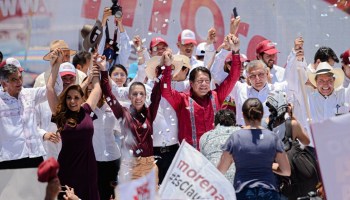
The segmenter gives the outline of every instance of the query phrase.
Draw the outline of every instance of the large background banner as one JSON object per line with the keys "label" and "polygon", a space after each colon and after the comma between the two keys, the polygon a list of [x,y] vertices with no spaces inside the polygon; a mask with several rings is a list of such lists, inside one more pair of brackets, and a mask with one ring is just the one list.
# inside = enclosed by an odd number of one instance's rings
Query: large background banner
{"label": "large background banner", "polygon": [[314,141],[320,165],[321,172],[325,189],[327,195],[327,199],[350,200],[350,132],[349,130],[350,114],[346,114],[346,115],[334,117],[324,121],[325,122],[312,124],[312,128]]}
{"label": "large background banner", "polygon": [[[196,34],[198,42],[205,41],[208,28],[215,27],[217,31],[217,47],[223,40],[224,35],[229,32],[229,24],[233,7],[237,7],[238,13],[241,17],[241,25],[238,33],[241,40],[241,52],[245,54],[251,59],[255,58],[255,48],[257,43],[266,38],[275,42],[280,52],[278,56],[278,65],[284,66],[288,55],[293,45],[294,39],[299,36],[303,36],[305,40],[305,50],[307,61],[312,62],[314,53],[319,47],[324,45],[332,47],[338,55],[349,47],[350,25],[349,21],[350,5],[347,0],[290,0],[286,1],[270,0],[148,0],[118,0],[123,7],[124,19],[124,24],[130,37],[138,35],[146,39],[145,46],[147,47],[152,37],[160,36],[166,39],[175,52],[177,51],[176,43],[178,34],[185,28],[192,29]],[[63,39],[67,41],[71,48],[78,49],[81,42],[80,30],[85,23],[93,24],[93,19],[102,18],[103,8],[112,6],[112,1],[107,0],[0,0],[0,50],[7,56],[15,56],[19,58],[27,71],[33,74],[41,73],[48,67],[48,63],[41,60],[47,52],[50,41],[57,39]],[[135,55],[131,56],[131,60],[136,59]],[[109,25],[113,25],[111,18]]]}

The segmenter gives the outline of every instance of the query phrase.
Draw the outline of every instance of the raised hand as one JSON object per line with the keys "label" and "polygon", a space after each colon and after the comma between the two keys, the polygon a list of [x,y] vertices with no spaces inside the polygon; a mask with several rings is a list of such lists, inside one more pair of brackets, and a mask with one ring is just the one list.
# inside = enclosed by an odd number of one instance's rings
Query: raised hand
{"label": "raised hand", "polygon": [[236,17],[238,18],[231,18],[230,23],[230,34],[234,34],[234,36],[237,32],[239,27],[240,21],[240,16]]}
{"label": "raised hand", "polygon": [[106,58],[105,56],[97,55],[99,54],[93,56],[94,61],[93,62],[95,65],[94,64],[92,71],[97,64],[98,67],[98,70],[104,71],[108,70],[106,68]]}
{"label": "raised hand", "polygon": [[57,65],[59,66],[62,62],[63,64],[63,54],[62,50],[58,48],[58,49],[53,50],[50,54],[51,57],[50,64],[52,68],[54,66]]}
{"label": "raised hand", "polygon": [[172,64],[173,58],[172,51],[170,49],[166,49],[168,50],[164,51],[162,56],[161,63],[164,63],[165,66],[170,66]]}
{"label": "raised hand", "polygon": [[209,29],[208,32],[206,43],[208,44],[212,44],[216,42],[216,29],[213,27]]}
{"label": "raised hand", "polygon": [[59,133],[48,132],[46,133],[45,133],[43,138],[44,138],[45,141],[49,141],[55,143],[61,142],[60,141],[61,139]]}
{"label": "raised hand", "polygon": [[303,47],[304,41],[302,37],[299,37],[295,39],[294,44],[294,49],[296,53],[296,57],[297,61],[303,61],[304,59],[304,51]]}
{"label": "raised hand", "polygon": [[107,21],[108,17],[112,15],[112,10],[108,7],[104,8],[104,10],[102,20],[102,26],[105,26]]}
{"label": "raised hand", "polygon": [[134,36],[134,37],[132,41],[133,41],[133,45],[134,45],[137,51],[141,51],[142,47],[142,41],[139,35],[138,35]]}
{"label": "raised hand", "polygon": [[232,34],[230,34],[228,38],[228,41],[230,45],[230,49],[233,51],[237,52],[240,48],[240,42],[239,38]]}

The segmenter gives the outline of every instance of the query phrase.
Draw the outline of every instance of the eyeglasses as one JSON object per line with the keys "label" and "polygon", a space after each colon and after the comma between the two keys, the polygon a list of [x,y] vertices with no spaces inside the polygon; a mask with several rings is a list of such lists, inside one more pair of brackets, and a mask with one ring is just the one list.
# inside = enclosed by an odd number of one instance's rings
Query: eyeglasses
{"label": "eyeglasses", "polygon": [[205,82],[207,84],[211,83],[210,82],[210,80],[208,79],[206,80],[198,80],[194,81],[198,84],[201,84]]}
{"label": "eyeglasses", "polygon": [[130,95],[133,95],[131,96],[137,98],[138,96],[143,97],[145,96],[145,93],[143,92],[134,92]]}
{"label": "eyeglasses", "polygon": [[266,73],[260,73],[258,74],[252,74],[248,76],[248,78],[254,80],[258,77],[260,78],[258,79],[261,79],[265,77]]}

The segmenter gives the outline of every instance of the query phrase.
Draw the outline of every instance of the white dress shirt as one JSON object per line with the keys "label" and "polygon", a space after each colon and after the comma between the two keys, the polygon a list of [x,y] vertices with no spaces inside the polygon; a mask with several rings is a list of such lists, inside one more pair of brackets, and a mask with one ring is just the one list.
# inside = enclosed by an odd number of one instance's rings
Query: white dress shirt
{"label": "white dress shirt", "polygon": [[93,121],[94,126],[93,145],[96,158],[97,161],[112,161],[120,158],[121,156],[120,148],[117,144],[115,140],[114,130],[113,130],[117,121],[110,107],[106,103],[100,108],[96,108],[94,111],[98,118]]}
{"label": "white dress shirt", "polygon": [[269,94],[273,91],[284,91],[286,86],[286,82],[271,84],[267,84],[259,91],[258,91],[251,86],[250,86],[246,83],[237,82],[230,94],[230,96],[234,98],[236,106],[236,123],[240,125],[245,125],[242,110],[243,103],[249,98],[257,98],[262,102],[264,110],[264,114],[263,118],[267,118],[270,114],[268,107],[266,105],[266,101]]}
{"label": "white dress shirt", "polygon": [[42,142],[42,136],[38,133],[35,111],[35,105],[46,100],[46,87],[41,87],[39,88],[23,88],[19,94],[18,99],[9,95],[8,92],[0,91],[0,157],[0,162],[2,161],[15,160],[30,157],[30,158],[39,157],[45,155],[45,151]]}
{"label": "white dress shirt", "polygon": [[279,82],[283,82],[285,79],[285,69],[279,66],[275,65],[272,65],[274,66],[270,69],[271,81],[272,84]]}
{"label": "white dress shirt", "polygon": [[[38,130],[42,138],[43,138],[44,134],[48,132],[56,133],[57,129],[57,125],[56,124],[51,122],[52,113],[50,108],[49,105],[48,101],[46,101],[41,103],[35,107],[38,126]],[[46,156],[44,158],[45,160],[51,157],[54,157],[57,161],[59,153],[62,147],[62,145],[61,141],[58,143],[54,143],[50,141],[43,141],[43,144],[46,152]]]}

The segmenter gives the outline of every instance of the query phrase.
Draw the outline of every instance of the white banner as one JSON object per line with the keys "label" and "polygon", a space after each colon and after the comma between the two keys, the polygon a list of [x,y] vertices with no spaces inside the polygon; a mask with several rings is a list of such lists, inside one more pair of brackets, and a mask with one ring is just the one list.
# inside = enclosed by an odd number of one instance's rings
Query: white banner
{"label": "white banner", "polygon": [[312,128],[313,136],[321,171],[324,187],[328,199],[350,200],[350,135],[349,126],[350,118],[350,114],[346,114],[346,115],[334,117],[319,123],[312,124]]}
{"label": "white banner", "polygon": [[156,190],[155,173],[154,168],[152,171],[145,176],[135,180],[118,185],[119,195],[119,199],[126,200],[155,200],[156,198]]}
{"label": "white banner", "polygon": [[32,168],[28,169],[16,169],[0,170],[0,200],[39,200],[44,199],[47,183],[39,183],[37,176],[37,168]]}
{"label": "white banner", "polygon": [[234,187],[215,166],[209,161],[198,151],[191,146],[187,142],[183,141],[164,179],[159,191],[161,198],[165,200],[195,199],[208,199],[223,200],[225,199],[234,200],[236,199]]}

